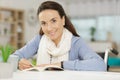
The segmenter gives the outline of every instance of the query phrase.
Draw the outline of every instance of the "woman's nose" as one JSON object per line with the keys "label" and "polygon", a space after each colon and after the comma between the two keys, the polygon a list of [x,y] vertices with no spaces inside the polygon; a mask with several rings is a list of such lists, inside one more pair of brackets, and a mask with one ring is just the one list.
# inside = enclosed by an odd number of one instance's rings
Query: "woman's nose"
{"label": "woman's nose", "polygon": [[52,30],[52,27],[49,23],[47,27],[48,31]]}

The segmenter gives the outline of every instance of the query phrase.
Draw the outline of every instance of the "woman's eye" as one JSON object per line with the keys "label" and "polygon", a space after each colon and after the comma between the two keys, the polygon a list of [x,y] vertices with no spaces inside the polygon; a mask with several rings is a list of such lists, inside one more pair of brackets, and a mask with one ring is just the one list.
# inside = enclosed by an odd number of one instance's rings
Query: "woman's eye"
{"label": "woman's eye", "polygon": [[41,25],[43,26],[47,23],[44,22],[42,22]]}
{"label": "woman's eye", "polygon": [[57,21],[56,20],[52,20],[53,23]]}

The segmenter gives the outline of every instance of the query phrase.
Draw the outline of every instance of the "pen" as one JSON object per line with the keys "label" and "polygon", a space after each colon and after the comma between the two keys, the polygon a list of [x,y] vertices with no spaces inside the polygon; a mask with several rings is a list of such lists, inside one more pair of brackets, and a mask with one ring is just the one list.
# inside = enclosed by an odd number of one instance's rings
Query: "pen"
{"label": "pen", "polygon": [[36,65],[33,65],[30,61],[30,65],[33,67]]}

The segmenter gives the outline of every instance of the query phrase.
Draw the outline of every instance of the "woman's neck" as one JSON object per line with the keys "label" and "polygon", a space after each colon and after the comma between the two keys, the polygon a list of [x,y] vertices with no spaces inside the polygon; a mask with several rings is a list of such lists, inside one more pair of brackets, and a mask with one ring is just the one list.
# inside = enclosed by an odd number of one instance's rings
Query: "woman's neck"
{"label": "woman's neck", "polygon": [[55,40],[52,41],[54,42],[57,47],[60,42],[62,37],[62,34],[60,37]]}

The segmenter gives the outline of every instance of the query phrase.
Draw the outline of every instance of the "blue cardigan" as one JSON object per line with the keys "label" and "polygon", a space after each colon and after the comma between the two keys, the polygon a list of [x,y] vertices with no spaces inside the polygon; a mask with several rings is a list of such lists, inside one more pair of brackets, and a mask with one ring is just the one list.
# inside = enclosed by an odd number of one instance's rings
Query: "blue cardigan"
{"label": "blue cardigan", "polygon": [[[86,44],[81,37],[79,37],[73,36],[72,39],[71,47],[69,53],[69,59],[68,61],[64,61],[63,64],[64,69],[69,70],[84,71],[106,71],[107,66],[105,65],[104,61],[97,53],[93,52],[91,48],[88,46]],[[14,55],[20,56],[19,57],[20,59],[23,58],[29,59],[30,58],[36,54],[38,49],[39,43],[41,39],[41,37],[39,34],[37,35],[23,47],[20,49],[15,51]]]}

